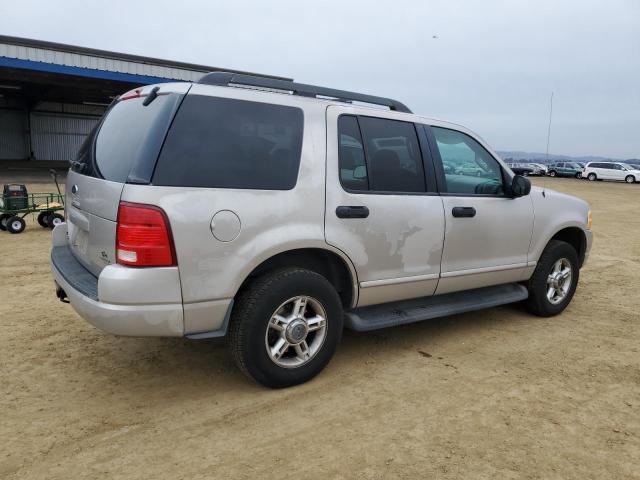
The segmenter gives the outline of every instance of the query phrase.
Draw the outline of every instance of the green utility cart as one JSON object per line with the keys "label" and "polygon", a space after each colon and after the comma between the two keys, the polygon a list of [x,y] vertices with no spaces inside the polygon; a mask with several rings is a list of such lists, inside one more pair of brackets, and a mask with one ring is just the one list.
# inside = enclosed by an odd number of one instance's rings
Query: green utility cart
{"label": "green utility cart", "polygon": [[0,201],[0,229],[15,234],[21,233],[26,227],[25,217],[30,214],[37,214],[37,221],[44,228],[53,228],[64,221],[64,217],[60,212],[64,211],[65,196],[60,192],[56,172],[52,170],[51,173],[59,193],[28,193],[25,185],[19,184],[5,184]]}

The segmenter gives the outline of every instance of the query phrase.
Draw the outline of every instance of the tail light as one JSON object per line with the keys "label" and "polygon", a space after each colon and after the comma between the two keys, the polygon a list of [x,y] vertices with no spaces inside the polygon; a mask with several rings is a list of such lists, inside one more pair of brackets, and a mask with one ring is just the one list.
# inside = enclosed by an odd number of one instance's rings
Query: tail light
{"label": "tail light", "polygon": [[131,90],[121,95],[121,96],[117,99],[121,101],[140,97],[142,92],[142,88],[137,88],[132,90]]}
{"label": "tail light", "polygon": [[158,207],[149,205],[121,202],[119,206],[116,236],[116,259],[118,264],[137,267],[164,267],[177,265],[175,251],[169,221],[164,211]]}

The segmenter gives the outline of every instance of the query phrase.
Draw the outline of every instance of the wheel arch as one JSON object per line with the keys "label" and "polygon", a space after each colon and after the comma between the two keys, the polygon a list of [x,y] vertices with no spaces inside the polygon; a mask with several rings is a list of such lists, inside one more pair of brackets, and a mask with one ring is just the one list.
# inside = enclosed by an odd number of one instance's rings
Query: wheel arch
{"label": "wheel arch", "polygon": [[255,278],[269,271],[283,267],[298,267],[313,271],[325,277],[336,289],[341,299],[344,308],[351,308],[356,305],[358,293],[358,283],[355,269],[348,258],[332,249],[315,247],[307,247],[286,250],[276,253],[265,259],[255,266],[245,278],[235,294],[235,297]]}
{"label": "wheel arch", "polygon": [[547,241],[546,245],[553,240],[559,240],[570,244],[576,251],[578,255],[579,266],[582,267],[584,260],[586,251],[587,243],[586,235],[581,228],[574,226],[569,226],[558,231]]}

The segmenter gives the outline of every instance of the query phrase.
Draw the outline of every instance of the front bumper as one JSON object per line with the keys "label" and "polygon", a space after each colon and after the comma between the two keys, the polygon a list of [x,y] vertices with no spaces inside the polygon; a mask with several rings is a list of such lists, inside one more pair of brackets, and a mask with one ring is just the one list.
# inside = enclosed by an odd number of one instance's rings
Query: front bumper
{"label": "front bumper", "polygon": [[56,284],[63,289],[74,310],[89,323],[101,330],[117,335],[130,336],[184,336],[184,318],[178,271],[176,267],[163,269],[135,269],[114,265],[106,266],[98,278],[94,276],[72,254],[66,238],[66,223],[54,228],[53,247],[51,257],[51,267]]}
{"label": "front bumper", "polygon": [[588,258],[593,242],[593,232],[590,230],[584,230],[586,240],[586,244],[584,256],[582,260],[582,266],[585,264]]}

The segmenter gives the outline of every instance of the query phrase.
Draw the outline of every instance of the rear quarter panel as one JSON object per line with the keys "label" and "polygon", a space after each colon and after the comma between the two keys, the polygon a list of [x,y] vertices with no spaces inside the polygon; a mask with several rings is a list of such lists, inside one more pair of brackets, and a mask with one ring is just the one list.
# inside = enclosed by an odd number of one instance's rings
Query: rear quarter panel
{"label": "rear quarter panel", "polygon": [[[256,266],[277,253],[298,248],[327,247],[324,236],[325,132],[324,106],[315,102],[304,102],[287,95],[262,93],[258,96],[247,90],[194,85],[194,93],[215,95],[301,107],[304,113],[303,145],[297,183],[292,190],[263,190],[126,185],[122,195],[123,201],[158,205],[166,212],[170,222],[177,255],[184,304],[232,298],[248,275]],[[221,210],[233,211],[239,218],[241,225],[240,233],[234,240],[225,242],[215,239],[211,229],[212,217]]]}

